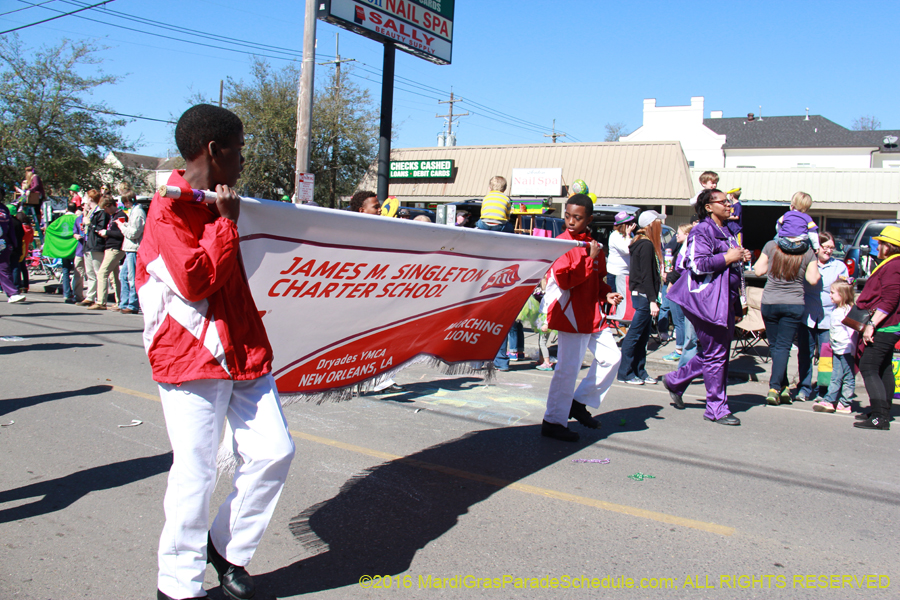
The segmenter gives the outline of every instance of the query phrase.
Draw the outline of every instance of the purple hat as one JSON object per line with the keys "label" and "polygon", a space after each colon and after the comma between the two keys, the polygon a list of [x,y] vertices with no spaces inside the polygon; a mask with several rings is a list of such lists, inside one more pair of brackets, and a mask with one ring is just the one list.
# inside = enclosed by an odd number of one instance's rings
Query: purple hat
{"label": "purple hat", "polygon": [[628,213],[624,211],[619,211],[615,216],[614,225],[618,225],[629,222],[629,221],[633,221],[634,217],[633,215]]}

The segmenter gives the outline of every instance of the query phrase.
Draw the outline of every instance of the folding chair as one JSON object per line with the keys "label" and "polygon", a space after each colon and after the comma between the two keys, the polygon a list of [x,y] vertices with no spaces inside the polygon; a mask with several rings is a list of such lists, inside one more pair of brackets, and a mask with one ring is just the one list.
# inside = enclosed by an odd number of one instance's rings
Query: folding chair
{"label": "folding chair", "polygon": [[732,359],[740,353],[748,354],[751,349],[759,347],[755,353],[767,363],[770,359],[769,353],[762,354],[759,350],[765,342],[767,346],[765,326],[761,313],[761,301],[763,288],[755,287],[746,287],[748,307],[748,312],[740,322],[736,324],[735,335],[735,346],[732,353]]}

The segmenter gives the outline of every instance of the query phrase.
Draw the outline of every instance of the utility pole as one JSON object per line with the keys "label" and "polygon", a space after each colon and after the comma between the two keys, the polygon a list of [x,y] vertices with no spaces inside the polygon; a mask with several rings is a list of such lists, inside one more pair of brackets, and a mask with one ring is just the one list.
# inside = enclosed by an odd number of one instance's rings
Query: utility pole
{"label": "utility pole", "polygon": [[340,106],[341,88],[341,64],[344,62],[354,62],[356,59],[341,59],[339,52],[339,33],[336,32],[336,56],[335,60],[317,64],[324,66],[333,64],[335,67],[335,79],[332,91],[333,106],[335,110],[334,114],[333,135],[331,141],[331,154],[329,164],[329,203],[331,208],[336,208],[336,195],[338,163],[338,153],[341,136],[339,129],[341,112],[339,108]]}
{"label": "utility pole", "polygon": [[450,100],[446,101],[438,101],[439,104],[449,104],[449,113],[446,115],[436,115],[436,118],[445,118],[447,121],[447,142],[448,146],[452,135],[452,128],[454,120],[464,116],[469,116],[469,112],[463,113],[458,113],[454,115],[453,109],[455,103],[465,101],[461,98],[455,97],[451,89]]}
{"label": "utility pole", "polygon": [[295,170],[295,200],[297,204],[301,202],[300,188],[302,175],[309,173],[311,126],[313,104],[314,82],[316,15],[316,0],[306,0],[305,13],[302,66],[298,86],[297,132],[296,139],[297,154]]}
{"label": "utility pole", "polygon": [[220,80],[219,101],[219,107],[221,108],[223,105],[223,96],[224,84],[224,80]]}
{"label": "utility pole", "polygon": [[555,118],[553,121],[553,126],[552,133],[550,134],[544,134],[544,137],[551,137],[552,139],[552,143],[556,143],[558,137],[566,137],[566,133],[556,133],[555,128]]}

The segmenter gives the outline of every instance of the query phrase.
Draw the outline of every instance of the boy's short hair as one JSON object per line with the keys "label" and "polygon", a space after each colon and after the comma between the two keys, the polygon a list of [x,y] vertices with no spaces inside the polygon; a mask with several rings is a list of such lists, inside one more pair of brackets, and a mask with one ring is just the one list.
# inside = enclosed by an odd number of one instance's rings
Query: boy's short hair
{"label": "boy's short hair", "polygon": [[95,203],[99,203],[101,195],[100,191],[92,188],[85,194],[90,199]]}
{"label": "boy's short hair", "polygon": [[567,199],[566,206],[571,205],[583,206],[587,215],[593,215],[593,203],[590,197],[584,194],[575,194]]}
{"label": "boy's short hair", "polygon": [[812,199],[810,195],[802,191],[798,191],[792,196],[791,203],[791,209],[806,213],[812,205]]}
{"label": "boy's short hair", "polygon": [[352,212],[359,212],[368,198],[373,197],[377,197],[376,193],[371,191],[361,190],[352,195],[349,205],[348,210]]}
{"label": "boy's short hair", "polygon": [[207,104],[199,104],[190,108],[180,117],[175,130],[175,139],[178,150],[185,160],[195,159],[211,141],[224,146],[235,140],[243,130],[243,124],[239,117],[227,109]]}
{"label": "boy's short hair", "polygon": [[705,171],[700,175],[699,180],[701,184],[705,184],[711,182],[718,184],[719,178],[717,173],[710,171]]}
{"label": "boy's short hair", "polygon": [[104,209],[108,206],[117,204],[115,200],[112,196],[108,195],[103,195],[99,202],[99,208]]}
{"label": "boy's short hair", "polygon": [[493,176],[489,182],[489,187],[491,191],[505,192],[507,186],[507,182],[505,178],[501,176]]}
{"label": "boy's short hair", "polygon": [[122,203],[125,203],[127,201],[134,203],[136,199],[136,194],[132,191],[128,192],[122,193],[121,198]]}
{"label": "boy's short hair", "polygon": [[78,205],[73,202],[69,202],[67,205],[67,211],[73,213],[75,213],[78,209]]}

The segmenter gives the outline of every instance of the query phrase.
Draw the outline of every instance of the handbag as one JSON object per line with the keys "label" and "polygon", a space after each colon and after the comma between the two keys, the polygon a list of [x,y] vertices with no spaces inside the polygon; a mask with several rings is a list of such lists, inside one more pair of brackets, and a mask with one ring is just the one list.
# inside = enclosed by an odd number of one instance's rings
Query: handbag
{"label": "handbag", "polygon": [[858,305],[854,305],[842,321],[842,324],[851,328],[860,333],[861,333],[870,320],[872,315],[869,311],[859,308]]}
{"label": "handbag", "polygon": [[40,205],[40,193],[35,191],[28,192],[25,204],[35,206]]}

